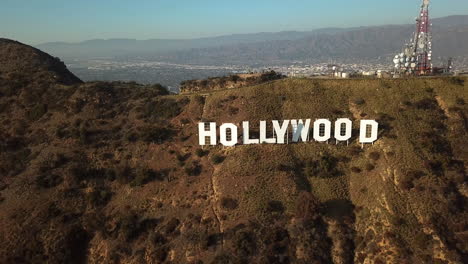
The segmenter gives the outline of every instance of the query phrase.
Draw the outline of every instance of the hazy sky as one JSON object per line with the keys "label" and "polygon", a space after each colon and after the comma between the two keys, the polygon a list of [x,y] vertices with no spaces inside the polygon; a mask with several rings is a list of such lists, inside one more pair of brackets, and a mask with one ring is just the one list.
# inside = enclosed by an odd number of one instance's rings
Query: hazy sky
{"label": "hazy sky", "polygon": [[[240,33],[273,32],[288,30],[297,30],[302,31],[325,27],[343,27],[390,24],[412,23],[418,12],[421,0],[394,0],[390,1],[370,0],[228,0],[72,0],[0,0],[0,37],[12,38],[30,44],[35,44],[52,41],[79,41],[98,38],[132,38],[139,39],[162,38],[192,38]],[[431,15],[437,17],[459,14],[468,14],[468,0],[432,0]]]}

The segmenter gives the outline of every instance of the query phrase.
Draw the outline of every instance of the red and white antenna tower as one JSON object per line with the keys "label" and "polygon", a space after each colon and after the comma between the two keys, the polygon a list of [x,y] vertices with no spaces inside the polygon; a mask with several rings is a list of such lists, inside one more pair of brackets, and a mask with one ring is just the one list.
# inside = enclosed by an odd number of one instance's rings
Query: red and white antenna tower
{"label": "red and white antenna tower", "polygon": [[419,16],[416,20],[417,27],[413,37],[405,46],[402,53],[395,56],[394,61],[396,70],[401,73],[416,75],[427,75],[432,73],[432,41],[431,26],[429,15],[429,6],[430,0],[423,0]]}

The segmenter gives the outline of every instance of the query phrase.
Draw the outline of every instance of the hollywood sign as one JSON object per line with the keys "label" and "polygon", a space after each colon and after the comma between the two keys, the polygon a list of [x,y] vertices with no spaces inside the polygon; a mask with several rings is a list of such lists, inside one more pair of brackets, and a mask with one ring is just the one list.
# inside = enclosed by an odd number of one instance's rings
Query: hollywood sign
{"label": "hollywood sign", "polygon": [[[269,138],[267,135],[267,121],[260,121],[259,132],[259,138],[251,138],[251,135],[248,121],[242,122],[242,136],[240,140],[239,136],[239,127],[232,123],[225,123],[219,126],[219,142],[224,146],[235,146],[241,143],[245,145],[256,144],[287,144],[290,142],[306,142],[313,141],[310,139],[311,125],[311,119],[304,120],[285,120],[281,122],[276,120],[271,121],[272,125],[272,133]],[[378,123],[374,120],[360,120],[360,129],[359,142],[362,144],[372,144],[378,139]],[[202,122],[198,124],[199,132],[199,144],[202,146],[208,145],[206,139],[209,138],[209,145],[218,145],[218,134],[216,122]],[[313,123],[312,136],[313,140],[317,142],[328,142],[332,137],[332,122],[327,119],[318,119]],[[335,120],[333,137],[338,145],[339,142],[348,142],[352,135],[352,121],[346,117]]]}

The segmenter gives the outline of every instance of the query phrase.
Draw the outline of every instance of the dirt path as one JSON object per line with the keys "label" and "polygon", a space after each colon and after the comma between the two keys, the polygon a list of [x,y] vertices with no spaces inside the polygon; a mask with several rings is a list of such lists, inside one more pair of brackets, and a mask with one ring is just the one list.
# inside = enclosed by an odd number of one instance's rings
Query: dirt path
{"label": "dirt path", "polygon": [[453,118],[450,113],[446,104],[440,96],[435,96],[435,98],[439,106],[443,111],[446,117],[450,119],[451,118]]}
{"label": "dirt path", "polygon": [[[210,179],[210,188],[211,194],[209,195],[210,199],[209,199],[211,210],[214,216],[219,228],[218,229],[219,234],[222,234],[224,231],[222,220],[220,215],[219,208],[217,208],[219,201],[220,194],[219,187],[216,176],[219,170],[218,166],[214,166],[210,163],[208,161],[208,163],[211,168],[212,173],[209,175]],[[207,114],[206,101],[203,106],[202,115],[202,120]],[[224,246],[224,237],[221,242],[221,247],[223,250]]]}
{"label": "dirt path", "polygon": [[[215,176],[217,173],[219,169],[215,167],[213,167],[214,169],[210,179],[211,179],[211,188],[212,194],[210,198],[211,204],[211,209],[216,218],[217,222],[219,226],[219,233],[222,234],[225,230],[224,231],[222,220],[220,216],[219,208],[216,207],[219,203],[220,192],[219,189],[219,182],[218,184],[217,179]],[[221,246],[224,247],[224,239],[223,237]]]}

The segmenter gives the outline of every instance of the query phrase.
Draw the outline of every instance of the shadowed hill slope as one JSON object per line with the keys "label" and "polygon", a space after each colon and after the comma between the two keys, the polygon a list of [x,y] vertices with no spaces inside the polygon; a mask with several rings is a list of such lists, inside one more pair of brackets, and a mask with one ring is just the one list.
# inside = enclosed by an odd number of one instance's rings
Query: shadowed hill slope
{"label": "shadowed hill slope", "polygon": [[0,77],[4,79],[13,79],[11,80],[25,79],[28,81],[33,81],[39,79],[46,81],[53,81],[64,84],[72,84],[81,83],[81,81],[68,70],[63,62],[39,50],[12,40],[0,38]]}
{"label": "shadowed hill slope", "polygon": [[[0,92],[0,262],[11,263],[47,262],[54,263],[464,263],[467,255],[467,185],[468,99],[467,80],[462,78],[423,78],[394,80],[328,80],[284,79],[260,85],[201,94],[170,95],[160,86],[145,86],[129,83],[90,83],[67,85],[50,82],[39,95],[32,89],[23,89],[18,93],[4,92],[15,80],[4,80]],[[350,145],[309,143],[282,145],[259,145],[198,148],[197,125],[200,121],[232,122],[303,118],[334,118],[347,117],[357,121],[361,119],[377,119],[381,125],[380,138],[375,144],[362,147],[353,140]]]}

